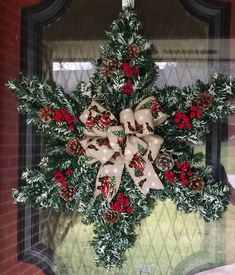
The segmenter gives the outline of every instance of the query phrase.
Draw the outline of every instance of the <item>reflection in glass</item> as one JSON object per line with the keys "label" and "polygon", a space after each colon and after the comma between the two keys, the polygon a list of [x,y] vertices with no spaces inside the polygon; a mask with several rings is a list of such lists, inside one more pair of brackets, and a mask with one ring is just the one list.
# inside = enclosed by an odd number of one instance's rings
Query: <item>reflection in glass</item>
{"label": "reflection in glass", "polygon": [[[93,252],[89,245],[92,235],[92,226],[83,225],[80,216],[76,213],[64,214],[60,212],[56,213],[48,211],[41,214],[41,238],[43,242],[52,248],[59,257],[57,265],[65,264],[70,275],[103,274],[129,275],[142,274],[169,275],[167,274],[182,275],[186,274],[187,267],[198,271],[200,267],[207,268],[235,261],[235,247],[233,238],[235,223],[233,216],[235,212],[235,207],[231,207],[224,220],[206,225],[198,215],[193,213],[186,215],[177,211],[173,203],[168,201],[158,203],[153,213],[141,226],[138,230],[139,237],[134,248],[127,253],[128,266],[122,270],[108,273],[92,264]],[[156,48],[155,59],[160,70],[156,85],[162,88],[165,84],[181,87],[191,85],[197,79],[207,82],[212,74],[226,68],[227,64],[219,61],[207,63],[209,59],[215,58],[218,53],[222,52],[221,41],[209,41],[209,32],[207,24],[194,18],[186,12],[178,0],[156,1],[140,1],[136,3],[140,18],[144,24],[144,33],[146,37],[151,39]],[[67,92],[73,91],[80,80],[88,83],[95,70],[91,62],[99,56],[99,46],[105,42],[104,34],[112,20],[117,16],[120,6],[116,0],[112,6],[108,0],[101,0],[98,8],[95,0],[89,7],[86,0],[73,1],[69,11],[59,21],[44,29],[43,52],[43,74],[45,78],[53,80]],[[223,141],[221,155],[221,162],[224,166],[230,182],[235,183],[235,134],[234,123],[230,118],[228,140]],[[195,152],[201,151],[205,153],[205,145],[198,145],[194,147]]]}

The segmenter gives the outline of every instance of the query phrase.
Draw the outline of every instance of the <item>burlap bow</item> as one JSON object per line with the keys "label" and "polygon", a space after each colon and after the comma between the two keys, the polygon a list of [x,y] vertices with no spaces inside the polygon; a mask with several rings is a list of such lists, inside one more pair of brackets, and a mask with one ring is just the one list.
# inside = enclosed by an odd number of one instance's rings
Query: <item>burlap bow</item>
{"label": "burlap bow", "polygon": [[154,97],[149,97],[138,104],[134,112],[130,109],[125,109],[120,112],[120,126],[112,113],[108,111],[94,100],[88,108],[80,115],[80,119],[86,126],[84,133],[87,137],[80,142],[86,154],[96,160],[101,162],[101,166],[97,175],[95,196],[102,193],[107,200],[111,200],[119,188],[123,171],[125,165],[129,173],[140,190],[145,195],[148,193],[150,188],[159,189],[163,189],[163,186],[152,165],[152,161],[156,158],[164,139],[154,134],[154,127],[160,124],[166,120],[167,115],[162,112],[159,105]]}

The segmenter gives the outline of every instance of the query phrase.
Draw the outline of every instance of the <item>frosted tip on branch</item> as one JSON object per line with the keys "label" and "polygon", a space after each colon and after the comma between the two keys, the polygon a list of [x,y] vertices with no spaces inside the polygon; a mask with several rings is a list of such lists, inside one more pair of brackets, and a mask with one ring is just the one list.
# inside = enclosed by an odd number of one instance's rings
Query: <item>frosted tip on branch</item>
{"label": "frosted tip on branch", "polygon": [[130,7],[134,8],[134,0],[122,0],[122,8],[124,9],[126,7]]}

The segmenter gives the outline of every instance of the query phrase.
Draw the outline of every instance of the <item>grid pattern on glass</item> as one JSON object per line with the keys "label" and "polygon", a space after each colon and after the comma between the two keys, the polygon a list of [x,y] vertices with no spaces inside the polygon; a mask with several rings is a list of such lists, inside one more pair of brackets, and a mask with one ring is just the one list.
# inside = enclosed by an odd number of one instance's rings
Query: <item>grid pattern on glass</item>
{"label": "grid pattern on glass", "polygon": [[49,214],[47,219],[44,220],[44,230],[52,234],[48,238],[48,242],[53,235],[53,242],[49,243],[56,249],[56,253],[67,267],[69,275],[82,275],[105,274],[126,275],[145,274],[166,275],[171,274],[177,265],[183,260],[193,254],[201,251],[204,246],[204,224],[197,214],[184,215],[176,210],[172,202],[159,202],[153,213],[142,225],[138,230],[139,237],[134,248],[130,249],[126,256],[128,264],[123,270],[110,273],[96,267],[91,260],[94,255],[91,248],[89,246],[89,242],[92,237],[92,226],[87,226],[82,224],[80,215],[69,216],[62,214],[56,216]]}
{"label": "grid pattern on glass", "polygon": [[[175,210],[173,203],[165,202],[157,205],[153,215],[141,226],[140,238],[133,249],[127,255],[129,266],[120,272],[112,273],[121,275],[150,274],[176,274],[173,270],[180,270],[178,274],[182,275],[186,274],[183,270],[176,268],[190,256],[191,262],[195,262],[198,254],[209,256],[211,264],[222,264],[225,251],[223,236],[224,224],[214,223],[208,226],[196,215],[192,214],[188,215],[180,214]],[[80,65],[68,71],[64,61],[75,62],[92,60],[99,56],[99,45],[103,44],[104,30],[115,17],[116,7],[120,1],[115,1],[109,6],[111,1],[92,1],[94,4],[89,3],[90,7],[86,8],[87,1],[81,1],[73,1],[69,11],[62,18],[45,29],[44,36],[44,41],[46,45],[52,44],[48,51],[48,59],[45,64],[46,70],[49,74],[53,71],[53,79],[67,91],[73,90],[78,81],[87,81],[93,73],[92,69],[82,70]],[[49,212],[41,215],[41,229],[42,241],[50,245],[59,257],[58,266],[64,261],[70,275],[105,274],[104,270],[97,269],[91,262],[92,252],[88,243],[92,236],[92,228],[81,223],[81,217],[72,216]],[[170,51],[175,44],[173,51],[183,48],[188,39],[202,37],[206,45],[203,49],[208,47],[208,25],[188,14],[178,0],[156,1],[148,1],[136,0],[137,9],[144,24],[146,37],[158,40],[156,46],[159,52],[159,42],[166,38],[166,43],[160,48],[165,52],[168,46]],[[222,64],[214,63],[212,69],[208,65],[208,56],[197,56],[193,61],[183,55],[180,59],[174,59],[156,55],[156,60],[169,61],[159,63],[160,74],[156,84],[161,87],[165,84],[181,87],[192,83],[192,80],[199,79],[207,82],[209,74],[219,70]],[[62,62],[56,70],[52,70],[51,65],[52,61]],[[192,49],[201,48],[201,44],[193,42]],[[97,13],[102,20],[96,20],[100,24],[94,24],[94,19]],[[203,145],[195,149],[200,151],[205,149]],[[173,44],[169,45],[169,38],[173,38]],[[180,46],[174,39],[176,38],[181,42]],[[222,245],[218,245],[218,239],[221,240]],[[216,249],[222,257],[218,258]],[[232,221],[231,215],[227,220]]]}
{"label": "grid pattern on glass", "polygon": [[[181,87],[187,86],[192,84],[192,79],[199,79],[205,82],[209,80],[208,66],[207,62],[189,62],[155,62],[156,66],[160,71],[156,83],[157,87],[162,87],[166,84]],[[53,62],[53,80],[59,85],[63,87],[65,91],[70,92],[74,90],[76,86],[79,81],[83,81],[88,84],[90,79],[95,72],[94,65],[90,62],[86,62]]]}
{"label": "grid pattern on glass", "polygon": [[[148,274],[165,275],[172,274],[185,259],[205,253],[210,254],[205,245],[205,234],[206,228],[204,222],[195,214],[184,215],[183,213],[179,213],[172,202],[168,201],[157,204],[153,214],[142,225],[138,232],[140,237],[136,242],[136,246],[126,254],[128,264],[122,271],[115,271],[110,274],[123,275]],[[68,270],[68,274],[72,275],[79,274],[106,274],[104,270],[96,267],[91,260],[94,256],[92,250],[89,246],[89,242],[92,237],[92,226],[87,226],[82,224],[81,219],[75,212],[73,216],[64,215],[60,213],[55,214],[48,212],[48,214],[41,218],[41,230],[42,238],[56,253],[59,256],[58,265],[64,263]],[[208,67],[206,63],[198,62],[155,62],[159,69],[159,77],[156,84],[161,87],[166,83],[182,87],[192,82],[192,79],[200,79],[203,81],[208,81]],[[94,68],[90,62],[53,62],[53,76],[56,83],[63,86],[69,92],[73,89],[78,81],[83,81],[87,82],[94,72]],[[203,145],[195,149],[198,151],[205,150]]]}

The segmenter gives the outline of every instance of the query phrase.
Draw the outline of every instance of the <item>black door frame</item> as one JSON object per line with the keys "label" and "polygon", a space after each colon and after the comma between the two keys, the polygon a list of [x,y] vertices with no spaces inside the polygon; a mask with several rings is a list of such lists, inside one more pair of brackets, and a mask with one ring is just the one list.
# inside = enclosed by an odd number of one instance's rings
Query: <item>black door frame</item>
{"label": "black door frame", "polygon": [[[20,65],[22,74],[33,74],[42,75],[42,34],[43,26],[50,24],[62,16],[70,5],[73,0],[43,0],[40,4],[28,7],[22,9],[21,32],[21,63]],[[62,273],[55,264],[53,258],[54,252],[40,242],[39,233],[39,211],[29,206],[18,206],[18,260],[33,264],[39,267],[48,275],[59,274],[65,274],[64,271]],[[229,3],[221,2],[197,0],[179,0],[189,13],[201,20],[208,23],[209,27],[209,39],[215,38],[220,39],[229,38],[230,34],[230,20],[231,8]],[[19,162],[19,180],[23,169],[24,171],[29,161],[32,167],[36,166],[40,160],[41,146],[40,137],[36,135],[33,127],[26,125],[26,117],[20,114],[20,127],[19,131],[20,135]],[[207,139],[207,148],[206,157],[209,163],[213,163],[217,169],[220,159],[221,124],[217,123],[213,128],[211,133]],[[30,137],[30,147],[28,144],[28,137]],[[30,159],[27,159],[28,151],[30,154]]]}
{"label": "black door frame", "polygon": [[[37,5],[26,7],[21,10],[21,58],[20,67],[22,74],[38,75],[42,75],[42,36],[43,26],[50,24],[62,16],[70,5],[72,0],[44,0]],[[39,211],[28,205],[26,206],[18,206],[18,259],[24,262],[34,264],[44,271],[46,275],[65,274],[65,267],[61,266],[57,267],[54,262],[54,252],[43,244],[40,240],[39,231]],[[35,133],[35,128],[26,124],[26,117],[20,114],[19,127],[20,136],[19,141],[19,180],[22,173],[28,165],[35,167],[40,162],[41,148],[41,137]]]}

